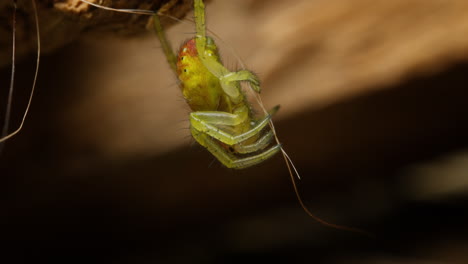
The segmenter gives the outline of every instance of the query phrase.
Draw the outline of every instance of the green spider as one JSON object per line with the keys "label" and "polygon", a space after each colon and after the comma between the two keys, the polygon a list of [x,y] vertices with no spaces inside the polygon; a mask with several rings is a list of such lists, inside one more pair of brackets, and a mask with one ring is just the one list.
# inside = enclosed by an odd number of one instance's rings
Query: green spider
{"label": "green spider", "polygon": [[255,74],[247,70],[231,72],[221,63],[217,47],[214,41],[211,37],[206,36],[205,19],[205,8],[202,0],[194,0],[194,8],[196,31],[196,36],[183,44],[178,54],[177,58],[171,48],[160,23],[158,15],[154,15],[154,25],[158,36],[169,64],[180,80],[180,85],[184,98],[193,111],[190,115],[190,127],[191,133],[195,140],[209,151],[223,164],[229,168],[242,169],[260,163],[269,158],[281,150],[281,145],[277,144],[271,148],[267,148],[272,142],[274,135],[272,130],[263,132],[271,120],[271,116],[278,110],[279,106],[272,109],[269,114],[258,120],[253,118],[253,114],[249,103],[241,90],[240,82],[247,81],[255,92],[260,93],[259,79]]}
{"label": "green spider", "polygon": [[[259,94],[260,90],[258,77],[250,71],[244,70],[232,72],[225,68],[220,60],[216,45],[213,39],[206,36],[205,19],[205,8],[202,0],[194,0],[194,7],[196,30],[196,37],[187,41],[182,47],[177,58],[172,50],[161,25],[158,13],[152,11],[136,10],[120,10],[109,8],[84,0],[79,0],[88,4],[101,8],[122,12],[152,15],[156,32],[170,66],[180,80],[180,86],[184,97],[190,107],[194,111],[190,115],[190,125],[191,133],[197,142],[207,149],[223,164],[229,168],[242,169],[262,162],[281,150],[281,145],[277,144],[271,148],[267,148],[275,137],[274,131],[263,132],[270,123],[271,117],[279,108],[278,106],[272,109],[269,114],[259,120],[253,118],[253,114],[249,103],[241,90],[240,81],[249,82],[253,90]],[[0,143],[17,134],[21,129],[28,110],[27,108],[20,127],[12,133],[7,134],[8,126],[4,126]],[[169,1],[160,11],[173,5],[177,1]]]}

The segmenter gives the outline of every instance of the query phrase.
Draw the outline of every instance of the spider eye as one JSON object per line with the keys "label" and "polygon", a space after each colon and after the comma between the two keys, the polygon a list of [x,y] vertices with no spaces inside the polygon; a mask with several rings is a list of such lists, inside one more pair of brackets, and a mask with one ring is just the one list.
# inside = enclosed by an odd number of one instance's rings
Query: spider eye
{"label": "spider eye", "polygon": [[187,69],[183,69],[183,70],[186,74],[187,70]]}
{"label": "spider eye", "polygon": [[184,60],[185,57],[183,56],[182,55],[181,60]]}

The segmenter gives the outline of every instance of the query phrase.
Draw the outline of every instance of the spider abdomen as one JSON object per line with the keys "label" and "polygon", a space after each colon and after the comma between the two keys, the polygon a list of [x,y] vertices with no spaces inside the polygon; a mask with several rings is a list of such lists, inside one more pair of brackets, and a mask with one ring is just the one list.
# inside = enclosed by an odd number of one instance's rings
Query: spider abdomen
{"label": "spider abdomen", "polygon": [[[217,110],[223,99],[224,101],[223,94],[224,94],[218,78],[211,73],[203,64],[198,55],[196,47],[195,39],[190,39],[181,46],[178,56],[177,63],[177,73],[181,82],[182,92],[185,99],[193,111],[213,111]],[[212,50],[210,51],[217,56],[217,52]]]}

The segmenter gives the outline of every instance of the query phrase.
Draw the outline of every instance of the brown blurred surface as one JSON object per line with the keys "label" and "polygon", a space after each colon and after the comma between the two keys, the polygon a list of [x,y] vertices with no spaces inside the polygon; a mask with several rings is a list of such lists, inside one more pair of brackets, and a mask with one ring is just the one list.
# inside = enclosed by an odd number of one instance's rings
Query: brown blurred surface
{"label": "brown blurred surface", "polygon": [[[93,7],[86,3],[76,0],[35,0],[40,27],[41,41],[41,48],[43,53],[50,53],[80,38],[84,32],[98,32],[102,35],[111,32],[115,35],[131,35],[135,37],[147,31],[151,16],[143,15],[136,15],[113,12]],[[16,57],[20,60],[26,56],[36,52],[36,34],[34,10],[31,0],[22,0],[17,2],[16,25]],[[0,2],[0,21],[3,26],[0,29],[0,67],[10,64],[11,56],[12,36],[11,31],[13,23],[13,1],[8,0]],[[92,0],[88,2],[100,4],[111,8],[130,9],[156,10],[170,1],[168,0],[148,0],[144,1],[134,0],[118,1],[110,0],[100,1]],[[166,8],[166,13],[180,19],[190,10],[192,5],[190,0],[175,0],[171,8]],[[175,21],[164,20],[165,25]]]}
{"label": "brown blurred surface", "polygon": [[[92,33],[81,36],[81,40],[42,58],[38,87],[31,114],[22,133],[8,142],[0,160],[1,190],[5,239],[16,241],[32,254],[55,258],[55,248],[68,248],[61,253],[77,256],[104,257],[104,262],[237,263],[246,259],[273,262],[354,263],[466,263],[467,208],[466,198],[468,162],[465,157],[468,140],[467,76],[468,70],[468,2],[460,0],[396,1],[336,0],[296,1],[216,0],[207,6],[207,25],[239,53],[248,67],[261,76],[265,106],[270,107],[280,103],[282,107],[275,121],[280,138],[302,174],[300,190],[311,210],[330,222],[363,228],[376,234],[377,240],[326,228],[307,217],[295,200],[284,163],[279,156],[255,168],[239,171],[226,170],[189,137],[186,107],[153,34],[128,38]],[[33,73],[31,63],[25,62],[18,66],[15,113],[18,123]],[[175,47],[193,32],[193,24],[173,26],[169,31]],[[227,65],[238,65],[226,44],[220,44]],[[9,72],[6,68],[1,74],[2,88],[8,84]],[[72,247],[80,239],[88,242]]]}

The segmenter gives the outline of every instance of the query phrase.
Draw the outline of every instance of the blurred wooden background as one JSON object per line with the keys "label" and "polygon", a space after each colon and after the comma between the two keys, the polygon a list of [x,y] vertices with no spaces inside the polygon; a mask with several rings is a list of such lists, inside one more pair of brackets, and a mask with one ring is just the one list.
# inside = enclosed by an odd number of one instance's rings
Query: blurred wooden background
{"label": "blurred wooden background", "polygon": [[[187,117],[188,111],[154,35],[151,31],[133,35],[114,34],[115,28],[93,30],[91,26],[68,45],[42,56],[38,87],[30,115],[21,134],[8,141],[0,158],[0,184],[2,236],[12,247],[24,249],[23,259],[35,256],[47,259],[59,259],[63,254],[87,261],[94,259],[108,263],[237,263],[245,259],[277,262],[352,263],[467,263],[468,115],[468,2],[461,0],[396,0],[392,1],[300,0],[295,1],[213,0],[207,7],[207,26],[223,39],[224,63],[233,67],[240,64],[228,52],[230,45],[262,79],[262,96],[267,107],[282,105],[275,122],[280,138],[302,175],[299,187],[310,210],[329,222],[362,228],[376,234],[376,239],[325,227],[307,217],[296,201],[286,168],[280,156],[251,169],[240,171],[227,170],[190,138]],[[13,127],[19,122],[33,75],[34,53],[18,64]],[[175,48],[194,31],[192,23],[180,23],[168,29]],[[8,55],[0,76],[2,103],[9,83]],[[41,39],[54,39],[46,30]],[[70,19],[80,28],[83,21]],[[126,16],[130,22],[137,16]]]}

